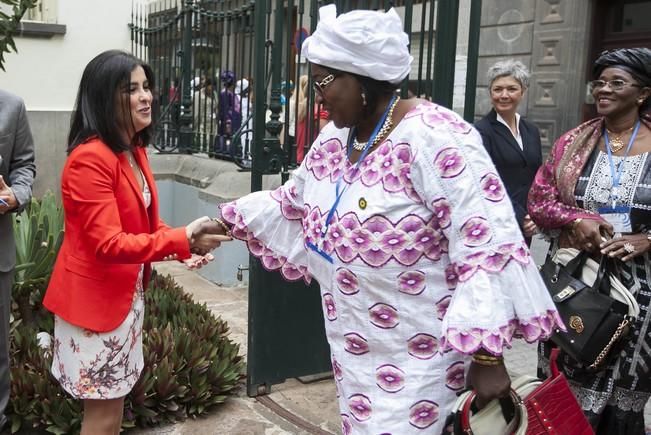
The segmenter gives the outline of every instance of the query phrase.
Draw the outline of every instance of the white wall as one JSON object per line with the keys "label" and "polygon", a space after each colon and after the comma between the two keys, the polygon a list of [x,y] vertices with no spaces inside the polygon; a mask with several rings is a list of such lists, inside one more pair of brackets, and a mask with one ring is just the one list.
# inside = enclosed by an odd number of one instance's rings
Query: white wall
{"label": "white wall", "polygon": [[131,14],[131,0],[58,0],[58,23],[67,25],[66,34],[47,38],[19,37],[15,39],[19,54],[12,53],[6,56],[5,72],[0,71],[0,87],[22,97],[30,111],[70,111],[73,107],[77,89],[83,68],[94,56],[107,49],[123,49],[129,51],[131,46],[129,25]]}

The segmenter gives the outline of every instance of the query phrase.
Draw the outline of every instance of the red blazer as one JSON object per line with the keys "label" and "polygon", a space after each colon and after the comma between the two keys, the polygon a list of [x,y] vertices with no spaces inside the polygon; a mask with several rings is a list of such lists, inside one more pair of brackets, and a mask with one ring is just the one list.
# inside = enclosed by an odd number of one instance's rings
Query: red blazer
{"label": "red blazer", "polygon": [[151,271],[150,262],[159,261],[171,254],[177,254],[179,259],[190,258],[189,244],[184,228],[170,228],[159,219],[157,190],[144,148],[138,147],[133,154],[141,168],[151,192],[151,206],[146,209],[142,194],[125,154],[116,154],[99,139],[94,138],[74,149],[66,161],[62,176],[62,195],[65,218],[64,239],[43,302],[46,308],[70,323],[93,331],[104,332],[114,330],[124,321],[131,307],[137,278],[141,264],[145,264],[143,283],[146,287]]}

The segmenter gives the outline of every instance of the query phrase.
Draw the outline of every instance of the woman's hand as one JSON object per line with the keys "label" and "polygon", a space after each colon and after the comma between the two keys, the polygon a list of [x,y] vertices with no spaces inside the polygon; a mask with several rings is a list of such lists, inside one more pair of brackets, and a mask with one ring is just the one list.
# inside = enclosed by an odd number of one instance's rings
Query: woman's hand
{"label": "woman's hand", "polygon": [[618,258],[622,261],[626,262],[634,258],[647,252],[651,249],[651,244],[646,233],[639,233],[635,234],[630,234],[610,239],[600,244],[601,252],[603,255],[607,255],[612,258]]}
{"label": "woman's hand", "polygon": [[570,224],[570,237],[573,247],[577,249],[589,252],[597,252],[599,249],[602,242],[602,237],[607,235],[607,236],[611,237],[613,233],[613,226],[604,221],[593,219],[579,219]]}
{"label": "woman's hand", "polygon": [[186,225],[186,235],[189,241],[190,240],[191,240],[193,232],[194,233],[198,229],[200,224],[210,221],[210,218],[207,216],[203,216],[199,218],[198,218]]}
{"label": "woman's hand", "polygon": [[524,218],[522,228],[523,228],[523,232],[525,237],[532,237],[538,230],[538,226],[534,223],[529,214],[527,214]]}
{"label": "woman's hand", "polygon": [[[486,365],[475,360],[471,363],[466,384],[476,392],[476,398],[475,402],[478,408],[482,408],[492,400],[504,397],[508,397],[511,385],[511,381],[502,359],[497,364]],[[481,351],[476,355],[482,355]]]}
{"label": "woman's hand", "polygon": [[210,253],[202,256],[194,254],[193,253],[192,257],[183,261],[187,268],[191,270],[195,270],[200,268],[204,266],[210,262],[214,260],[214,256]]}
{"label": "woman's hand", "polygon": [[205,255],[214,249],[220,246],[222,241],[228,241],[232,240],[232,237],[223,234],[223,228],[218,222],[214,221],[207,217],[196,220],[186,227],[191,229],[191,233],[189,237],[190,245],[190,251],[195,254],[201,255]]}

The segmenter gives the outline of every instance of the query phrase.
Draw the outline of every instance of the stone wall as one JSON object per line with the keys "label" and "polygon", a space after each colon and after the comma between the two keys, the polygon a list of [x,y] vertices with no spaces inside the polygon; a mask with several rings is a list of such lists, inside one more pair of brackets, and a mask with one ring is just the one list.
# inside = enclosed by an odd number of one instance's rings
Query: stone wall
{"label": "stone wall", "polygon": [[48,190],[53,192],[60,198],[60,176],[66,157],[67,137],[69,129],[71,112],[65,111],[27,111],[28,118],[35,145],[36,178],[33,188],[34,197],[40,197]]}

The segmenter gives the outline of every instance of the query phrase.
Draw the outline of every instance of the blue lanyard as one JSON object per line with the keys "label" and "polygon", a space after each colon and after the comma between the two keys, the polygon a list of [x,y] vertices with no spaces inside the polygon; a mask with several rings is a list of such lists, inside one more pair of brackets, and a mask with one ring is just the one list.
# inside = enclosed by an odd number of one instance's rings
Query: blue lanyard
{"label": "blue lanyard", "polygon": [[[387,117],[389,112],[397,97],[393,96],[386,108],[385,112],[376,125],[367,143],[364,148],[360,157],[355,164],[354,169],[356,171],[361,163],[367,155]],[[325,224],[321,232],[322,238],[326,233],[331,221],[342,197],[349,185],[347,185],[341,190],[341,183],[344,177],[344,170],[338,179],[336,185],[336,198],[327,216]],[[352,129],[348,139],[347,162],[352,152],[352,143],[353,139],[356,135],[354,130]]]}
{"label": "blue lanyard", "polygon": [[[617,171],[612,157],[612,152],[607,130],[604,126],[604,138],[609,161],[612,180],[612,186],[615,196],[612,200],[614,208],[617,197],[617,193],[620,183],[621,176],[623,172],[624,160],[621,161],[617,167]],[[640,127],[640,121],[639,118],[628,143],[623,159],[626,159],[631,149]]]}

